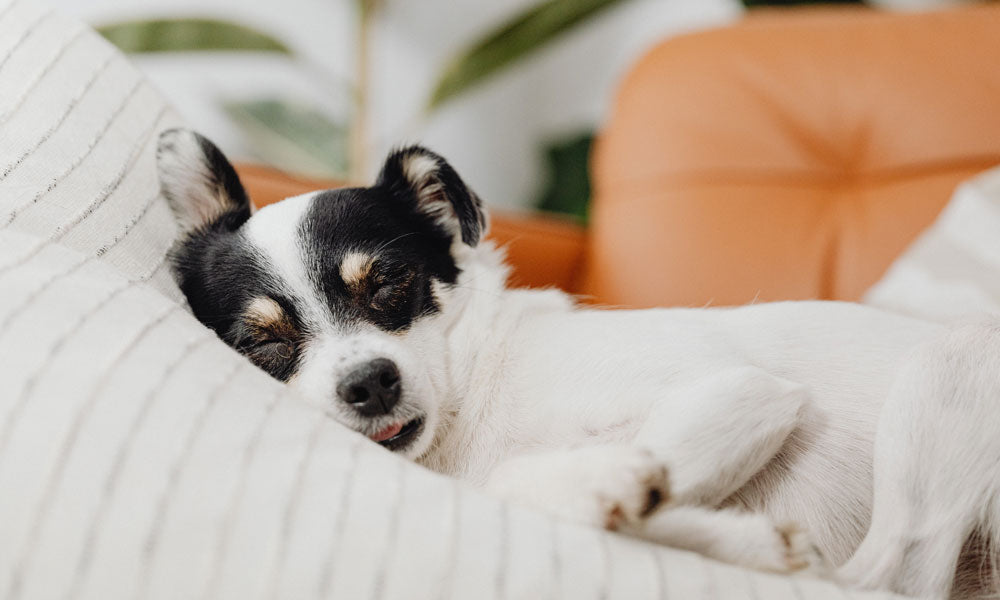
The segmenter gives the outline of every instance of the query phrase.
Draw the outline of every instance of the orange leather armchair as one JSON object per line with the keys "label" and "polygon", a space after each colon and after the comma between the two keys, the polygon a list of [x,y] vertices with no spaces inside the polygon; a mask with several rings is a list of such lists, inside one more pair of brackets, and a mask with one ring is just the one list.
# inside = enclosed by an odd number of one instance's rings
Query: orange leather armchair
{"label": "orange leather armchair", "polygon": [[[599,303],[633,307],[727,305],[783,299],[858,299],[924,227],[933,220],[959,182],[1000,161],[1000,4],[986,4],[941,12],[906,14],[857,9],[758,11],[732,27],[668,39],[645,55],[624,79],[591,161],[595,194],[589,230],[553,218],[494,215],[491,236],[507,246],[516,284],[555,285]],[[308,181],[295,188],[267,173],[241,171],[258,203],[316,187]]]}

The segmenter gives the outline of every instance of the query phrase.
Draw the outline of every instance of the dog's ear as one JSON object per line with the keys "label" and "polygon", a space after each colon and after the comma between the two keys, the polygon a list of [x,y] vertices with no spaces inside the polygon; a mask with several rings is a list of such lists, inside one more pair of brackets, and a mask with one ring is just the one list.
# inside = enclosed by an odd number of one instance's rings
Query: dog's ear
{"label": "dog's ear", "polygon": [[410,146],[392,152],[385,161],[376,185],[386,187],[396,197],[415,204],[417,210],[431,217],[443,228],[454,237],[459,237],[467,246],[476,246],[486,232],[488,221],[480,199],[464,182],[453,168],[440,155],[420,146]]}
{"label": "dog's ear", "polygon": [[251,214],[249,199],[233,167],[219,149],[207,139],[193,131],[182,129],[169,129],[160,135],[157,151],[157,162],[162,193],[169,203],[184,236],[200,231],[233,231],[245,222]]}

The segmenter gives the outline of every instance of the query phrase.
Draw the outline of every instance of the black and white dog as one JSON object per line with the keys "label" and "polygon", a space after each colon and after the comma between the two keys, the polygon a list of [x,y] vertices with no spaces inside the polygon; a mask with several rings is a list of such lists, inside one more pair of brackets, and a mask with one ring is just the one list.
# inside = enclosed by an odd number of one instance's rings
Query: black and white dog
{"label": "black and white dog", "polygon": [[789,302],[730,309],[586,310],[558,291],[507,290],[502,254],[482,239],[488,223],[481,202],[443,158],[419,146],[391,153],[374,187],[316,191],[269,206],[254,214],[233,168],[211,143],[190,131],[172,130],[162,134],[158,157],[162,188],[183,230],[172,255],[178,280],[196,316],[268,373],[287,382],[342,423],[414,461],[558,516],[621,531],[742,565],[782,572],[841,564],[834,577],[849,584],[930,597],[971,597],[996,591],[1000,503],[1000,326],[978,323],[953,330],[850,303]]}

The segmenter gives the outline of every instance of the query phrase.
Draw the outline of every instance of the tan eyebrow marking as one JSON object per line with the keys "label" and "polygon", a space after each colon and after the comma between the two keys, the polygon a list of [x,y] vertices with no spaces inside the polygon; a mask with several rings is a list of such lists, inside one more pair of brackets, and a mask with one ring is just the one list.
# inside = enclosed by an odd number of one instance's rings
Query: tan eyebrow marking
{"label": "tan eyebrow marking", "polygon": [[340,274],[342,279],[349,288],[359,288],[369,275],[374,262],[374,257],[365,253],[354,251],[346,254],[342,260],[340,266]]}
{"label": "tan eyebrow marking", "polygon": [[243,312],[243,319],[252,337],[256,339],[277,338],[289,340],[295,340],[299,338],[300,334],[290,317],[277,301],[265,296],[257,296],[249,302]]}
{"label": "tan eyebrow marking", "polygon": [[278,303],[272,299],[264,296],[259,296],[250,301],[244,311],[244,318],[256,325],[261,327],[274,326],[279,324],[287,319],[284,311]]}

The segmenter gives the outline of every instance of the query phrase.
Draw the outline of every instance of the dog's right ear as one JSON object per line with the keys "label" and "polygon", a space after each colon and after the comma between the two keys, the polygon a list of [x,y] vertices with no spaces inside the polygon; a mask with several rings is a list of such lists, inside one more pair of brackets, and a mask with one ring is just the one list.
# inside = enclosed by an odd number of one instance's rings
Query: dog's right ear
{"label": "dog's right ear", "polygon": [[442,229],[469,246],[476,246],[485,233],[488,226],[488,219],[481,201],[443,157],[421,146],[412,146],[391,152],[382,168],[377,185],[384,186],[391,190],[396,197],[405,199],[420,212],[431,217]]}
{"label": "dog's right ear", "polygon": [[162,193],[168,202],[180,227],[182,237],[198,232],[217,232],[234,231],[250,217],[251,209],[248,197],[234,169],[224,155],[212,142],[195,132],[184,129],[169,129],[160,135],[157,151],[157,162]]}

